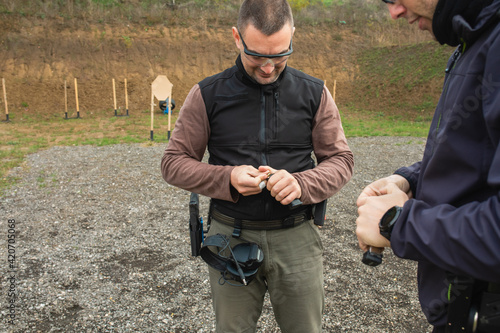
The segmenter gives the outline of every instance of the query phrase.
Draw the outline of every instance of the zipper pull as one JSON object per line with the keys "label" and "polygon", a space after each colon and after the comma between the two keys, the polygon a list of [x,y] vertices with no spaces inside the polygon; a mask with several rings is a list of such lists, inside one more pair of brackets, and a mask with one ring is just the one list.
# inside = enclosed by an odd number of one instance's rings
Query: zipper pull
{"label": "zipper pull", "polygon": [[461,52],[460,51],[462,47],[462,44],[460,44],[455,51],[453,55],[452,61],[451,61],[449,66],[446,68],[445,73],[449,73],[453,68],[456,62],[460,56]]}

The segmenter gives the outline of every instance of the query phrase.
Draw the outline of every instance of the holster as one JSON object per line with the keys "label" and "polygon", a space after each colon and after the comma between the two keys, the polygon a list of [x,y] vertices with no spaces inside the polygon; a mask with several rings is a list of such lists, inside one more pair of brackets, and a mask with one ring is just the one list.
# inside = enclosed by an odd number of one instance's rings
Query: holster
{"label": "holster", "polygon": [[454,275],[449,275],[448,278],[450,283],[449,296],[448,315],[446,329],[446,333],[496,333],[500,332],[500,285],[486,282],[467,277]]}
{"label": "holster", "polygon": [[446,329],[446,333],[473,332],[472,327],[468,327],[470,321],[469,314],[473,304],[474,286],[475,280],[469,277],[453,275],[448,276],[449,283],[448,302],[449,300],[448,309],[448,313]]}
{"label": "holster", "polygon": [[189,205],[189,225],[191,245],[191,256],[197,256],[200,254],[201,244],[203,240],[202,230],[203,226],[201,225],[201,221],[199,213],[199,198],[197,193],[191,193]]}
{"label": "holster", "polygon": [[314,221],[314,224],[318,226],[323,226],[324,224],[326,213],[327,201],[325,198],[325,200],[321,202],[314,205],[312,213]]}
{"label": "holster", "polygon": [[484,292],[482,294],[478,315],[478,333],[487,333],[500,332],[500,293]]}

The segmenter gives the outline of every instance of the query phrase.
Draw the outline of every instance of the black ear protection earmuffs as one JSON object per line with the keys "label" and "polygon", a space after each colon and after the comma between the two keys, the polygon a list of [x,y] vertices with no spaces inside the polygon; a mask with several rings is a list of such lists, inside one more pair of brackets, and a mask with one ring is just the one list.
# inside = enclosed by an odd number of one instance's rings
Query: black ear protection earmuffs
{"label": "black ear protection earmuffs", "polygon": [[[204,241],[204,244],[200,250],[200,254],[204,261],[212,267],[221,272],[222,284],[231,281],[236,281],[245,285],[251,282],[256,275],[262,263],[264,256],[261,248],[255,243],[246,242],[238,244],[231,249],[228,236],[220,234],[207,237]],[[226,256],[221,254],[225,249],[229,249],[230,255]],[[217,252],[213,252],[207,247],[218,247]]]}

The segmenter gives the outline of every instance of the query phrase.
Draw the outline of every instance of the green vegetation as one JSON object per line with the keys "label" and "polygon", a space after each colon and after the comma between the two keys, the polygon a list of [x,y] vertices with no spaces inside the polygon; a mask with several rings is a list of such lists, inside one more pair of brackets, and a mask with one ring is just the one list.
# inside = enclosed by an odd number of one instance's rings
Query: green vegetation
{"label": "green vegetation", "polygon": [[390,78],[389,80],[384,80],[383,84],[405,89],[410,90],[416,86],[427,83],[437,77],[443,77],[447,60],[450,55],[450,48],[447,46],[436,47],[436,42],[427,42],[414,45],[382,47],[371,48],[363,52],[359,59],[361,75],[369,78],[374,77],[379,79]]}
{"label": "green vegetation", "polygon": [[[90,23],[102,22],[109,23],[114,21],[121,22],[125,19],[132,23],[176,25],[199,24],[220,24],[226,22],[234,22],[241,0],[148,0],[139,2],[130,0],[74,0],[70,1],[20,0],[0,0],[0,14],[11,15],[31,16],[43,19],[64,18],[68,24],[74,25],[84,21]],[[297,23],[314,25],[325,24],[346,24],[350,25],[363,24],[367,21],[387,21],[386,7],[380,0],[289,0],[294,12],[295,18]]]}
{"label": "green vegetation", "polygon": [[[376,113],[383,112],[392,116],[392,126],[398,126],[403,121],[409,121],[409,127],[414,126],[418,128],[420,123],[429,123],[439,97],[447,61],[452,52],[451,48],[447,46],[441,46],[434,42],[429,42],[405,45],[377,46],[365,49],[359,54],[357,63],[359,68],[357,86],[363,93],[359,97],[355,105],[347,105],[348,109],[357,114],[363,114],[370,118],[376,117]],[[384,110],[372,110],[373,99],[379,100],[379,105],[384,105]]]}
{"label": "green vegetation", "polygon": [[132,45],[132,41],[131,37],[127,36],[122,36],[122,37],[127,48],[131,47]]}
{"label": "green vegetation", "polygon": [[405,119],[400,116],[387,116],[382,113],[372,113],[366,110],[356,111],[346,106],[341,113],[342,123],[347,137],[385,136],[399,136],[422,137],[426,137],[427,135],[430,124],[430,118],[422,118],[414,120]]}

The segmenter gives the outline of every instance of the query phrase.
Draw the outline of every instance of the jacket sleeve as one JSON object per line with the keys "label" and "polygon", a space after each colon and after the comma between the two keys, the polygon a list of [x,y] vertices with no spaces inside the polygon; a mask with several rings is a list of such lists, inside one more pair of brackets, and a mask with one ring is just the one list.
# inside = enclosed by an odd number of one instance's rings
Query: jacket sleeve
{"label": "jacket sleeve", "polygon": [[217,166],[202,162],[209,139],[210,129],[208,118],[199,85],[195,85],[189,93],[177,119],[171,138],[165,151],[161,163],[161,169],[163,177],[168,183],[186,190],[214,198],[235,202],[238,196],[230,187],[230,177],[233,166]]}
{"label": "jacket sleeve", "polygon": [[416,192],[417,184],[419,176],[421,164],[421,160],[408,167],[403,167],[395,171],[395,174],[401,175],[403,177],[407,180],[410,186],[411,191],[414,197],[416,196]]}
{"label": "jacket sleeve", "polygon": [[347,143],[341,121],[339,112],[331,95],[326,86],[324,86],[320,105],[313,121],[312,139],[314,151],[318,164],[315,168],[294,174],[294,176],[298,181],[302,191],[301,201],[305,204],[312,204],[320,202],[330,197],[341,189],[350,179],[353,172],[354,160],[353,155]]}
{"label": "jacket sleeve", "polygon": [[[391,238],[391,247],[396,255],[403,258],[427,262],[456,274],[463,274],[479,279],[499,283],[500,279],[500,128],[500,68],[498,64],[498,55],[500,55],[500,43],[495,43],[489,50],[488,58],[485,68],[481,86],[482,108],[486,129],[485,134],[493,146],[493,155],[490,166],[486,166],[487,178],[477,181],[491,189],[496,189],[496,194],[479,201],[473,201],[458,207],[445,204],[431,206],[421,201],[412,199],[406,202],[399,220],[395,225]],[[472,188],[471,191],[481,191],[481,188]]]}

